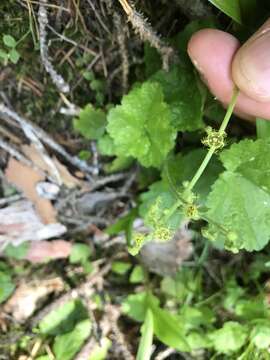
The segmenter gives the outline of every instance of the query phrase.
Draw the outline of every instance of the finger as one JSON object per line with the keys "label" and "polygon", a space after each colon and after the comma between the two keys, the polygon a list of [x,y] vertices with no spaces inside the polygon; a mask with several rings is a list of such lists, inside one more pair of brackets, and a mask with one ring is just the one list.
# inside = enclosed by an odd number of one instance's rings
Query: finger
{"label": "finger", "polygon": [[[230,102],[234,86],[231,69],[233,59],[237,51],[240,47],[239,41],[231,35],[222,31],[214,29],[204,29],[193,35],[188,44],[188,53],[192,61],[211,91],[220,101],[226,105]],[[270,118],[270,103],[256,101],[250,98],[241,92],[238,98],[237,105],[235,109],[235,113],[248,114],[255,117]]]}
{"label": "finger", "polygon": [[237,52],[232,64],[232,76],[239,89],[248,96],[255,100],[263,102],[270,100],[270,22],[270,18]]}

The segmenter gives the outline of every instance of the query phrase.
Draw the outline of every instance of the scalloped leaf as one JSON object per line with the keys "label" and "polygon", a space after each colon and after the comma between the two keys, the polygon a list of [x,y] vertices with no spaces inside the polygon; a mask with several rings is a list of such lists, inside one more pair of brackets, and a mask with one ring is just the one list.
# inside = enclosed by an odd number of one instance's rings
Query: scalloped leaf
{"label": "scalloped leaf", "polygon": [[135,88],[127,95],[123,97],[121,104],[110,110],[108,117],[108,123],[107,130],[114,142],[117,155],[136,158],[144,167],[160,167],[166,158],[168,153],[174,146],[176,136],[176,132],[171,123],[171,113],[169,107],[164,101],[162,87],[157,83],[146,82]]}
{"label": "scalloped leaf", "polygon": [[213,185],[212,190],[208,197],[206,204],[208,210],[206,214],[209,219],[210,224],[208,229],[210,234],[213,234],[214,238],[225,243],[225,247],[231,250],[236,251],[243,249],[250,251],[262,249],[269,241],[270,237],[270,181],[269,177],[270,167],[270,141],[264,140],[244,140],[237,144],[232,145],[230,149],[223,152],[221,158],[226,170]]}
{"label": "scalloped leaf", "polygon": [[99,109],[95,109],[91,104],[87,104],[79,113],[79,117],[73,120],[73,125],[75,129],[83,136],[88,139],[97,139],[101,138],[105,131],[106,123],[106,116],[104,112]]}
{"label": "scalloped leaf", "polygon": [[175,128],[179,131],[194,131],[204,127],[203,119],[204,96],[202,87],[200,87],[199,81],[193,68],[178,65],[171,68],[169,72],[161,70],[156,73],[151,77],[151,81],[155,81],[161,84],[164,93],[164,97],[170,108],[172,115],[172,122]]}

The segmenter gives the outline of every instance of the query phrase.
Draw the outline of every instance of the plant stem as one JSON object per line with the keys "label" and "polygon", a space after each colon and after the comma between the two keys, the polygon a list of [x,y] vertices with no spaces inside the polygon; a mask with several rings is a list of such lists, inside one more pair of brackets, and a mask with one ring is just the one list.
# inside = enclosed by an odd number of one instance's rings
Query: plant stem
{"label": "plant stem", "polygon": [[167,213],[166,214],[163,219],[164,222],[166,223],[178,208],[181,205],[183,205],[183,203],[180,199],[176,201],[171,208],[169,208]]}
{"label": "plant stem", "polygon": [[[188,188],[187,186],[187,191],[191,191],[198,181],[203,173],[216,150],[215,147],[210,147],[203,161],[194,176],[190,182]],[[222,134],[225,130],[228,124],[230,119],[233,112],[233,110],[236,104],[237,99],[239,92],[239,90],[235,88],[228,108],[226,113],[219,130],[219,134]]]}
{"label": "plant stem", "polygon": [[234,88],[233,94],[226,113],[223,121],[220,127],[219,132],[221,133],[225,131],[230,119],[237,101],[237,99],[239,94],[239,90],[236,88]]}

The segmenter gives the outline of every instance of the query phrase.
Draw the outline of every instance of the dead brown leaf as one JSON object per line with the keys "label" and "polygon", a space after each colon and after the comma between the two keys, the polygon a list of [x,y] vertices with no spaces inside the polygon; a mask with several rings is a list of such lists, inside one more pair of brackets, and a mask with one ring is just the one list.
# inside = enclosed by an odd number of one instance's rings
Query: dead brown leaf
{"label": "dead brown leaf", "polygon": [[[23,144],[22,149],[24,153],[33,163],[44,171],[51,175],[52,178],[55,175],[51,173],[51,169],[34,146],[35,145],[24,145]],[[73,188],[77,186],[80,186],[84,183],[72,175],[70,173],[66,167],[54,156],[52,160],[55,166],[59,173],[61,179],[64,185],[69,188]]]}
{"label": "dead brown leaf", "polygon": [[31,242],[30,247],[27,254],[25,259],[29,260],[33,263],[37,263],[45,261],[48,261],[48,259],[53,260],[57,259],[66,258],[70,255],[72,245],[71,243],[64,240],[55,240],[53,241],[49,241]]}
{"label": "dead brown leaf", "polygon": [[26,155],[26,157],[30,159],[34,164],[45,172],[46,172],[50,173],[50,169],[48,165],[44,160],[33,144],[29,145],[24,144],[21,147],[22,152]]}
{"label": "dead brown leaf", "polygon": [[65,166],[61,163],[59,161],[56,157],[53,157],[53,161],[56,166],[57,170],[58,168],[59,173],[64,185],[69,188],[73,188],[77,186],[80,186],[84,183],[70,174],[70,173]]}
{"label": "dead brown leaf", "polygon": [[27,166],[12,158],[9,159],[8,165],[5,171],[5,176],[7,180],[12,183],[25,194],[26,197],[33,202],[38,213],[45,225],[46,224],[51,224],[57,222],[56,215],[56,211],[49,200],[40,197],[36,190],[36,186],[38,182],[46,180],[44,179],[46,178],[35,170]]}
{"label": "dead brown leaf", "polygon": [[63,280],[59,277],[49,279],[41,279],[27,283],[23,283],[19,285],[11,297],[6,303],[3,307],[4,312],[11,314],[14,319],[19,322],[22,322],[29,318],[46,298],[49,295],[53,293],[59,293],[64,289],[64,285]]}

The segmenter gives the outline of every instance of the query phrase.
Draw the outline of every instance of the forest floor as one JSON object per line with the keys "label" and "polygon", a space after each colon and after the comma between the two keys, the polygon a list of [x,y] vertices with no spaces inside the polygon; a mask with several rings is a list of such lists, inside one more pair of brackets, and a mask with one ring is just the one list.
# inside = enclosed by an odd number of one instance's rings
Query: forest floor
{"label": "forest floor", "polygon": [[[74,120],[88,103],[105,110],[118,103],[136,82],[143,81],[146,73],[154,68],[169,66],[174,51],[166,41],[182,31],[191,20],[203,19],[217,13],[222,26],[226,27],[229,21],[203,1],[197,1],[191,6],[185,1],[146,0],[134,1],[137,17],[130,13],[127,1],[97,0],[58,0],[52,1],[2,0],[0,6],[0,254],[0,359],[32,360],[135,359],[140,337],[141,324],[133,319],[138,319],[146,289],[150,289],[173,311],[176,299],[188,305],[195,299],[200,306],[207,306],[200,320],[190,307],[189,317],[195,321],[214,323],[209,309],[213,306],[220,319],[234,320],[236,316],[227,309],[245,292],[251,292],[256,288],[268,300],[270,288],[267,284],[267,264],[260,259],[266,254],[259,254],[256,258],[246,253],[234,254],[194,243],[192,233],[184,223],[172,241],[164,245],[156,244],[146,247],[139,257],[133,257],[128,253],[125,233],[118,231],[130,227],[140,228],[144,225],[135,210],[139,194],[158,177],[155,171],[141,172],[138,165],[113,163],[110,156],[102,155],[97,146],[97,141],[84,138],[74,129]],[[152,348],[153,359],[210,359],[213,354],[199,347],[189,353],[176,350],[165,341],[155,342]],[[254,126],[240,121],[233,129],[234,134],[254,134]],[[154,44],[161,55],[158,63],[148,43]],[[226,289],[227,310],[220,306]],[[260,311],[254,302],[249,301],[250,311]]]}

